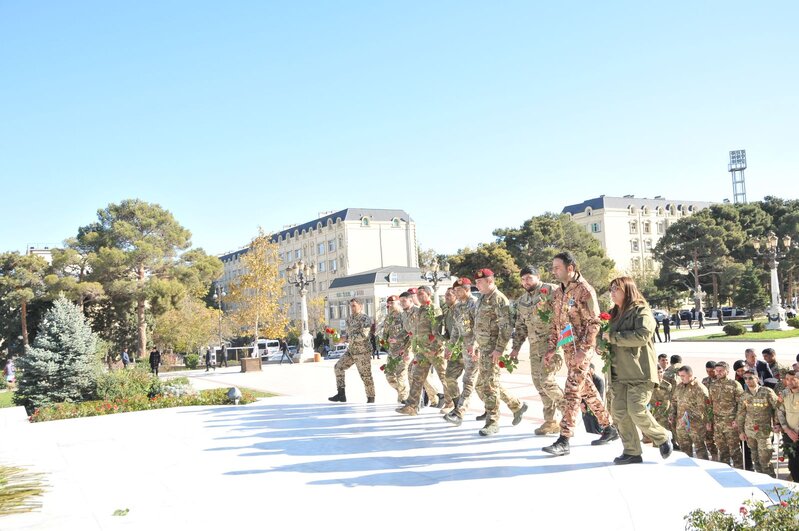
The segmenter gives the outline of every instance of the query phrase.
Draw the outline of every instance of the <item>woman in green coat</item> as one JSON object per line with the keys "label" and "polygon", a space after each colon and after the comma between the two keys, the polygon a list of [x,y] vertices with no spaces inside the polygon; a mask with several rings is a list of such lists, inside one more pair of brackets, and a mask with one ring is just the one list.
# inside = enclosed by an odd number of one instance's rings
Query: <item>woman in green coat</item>
{"label": "woman in green coat", "polygon": [[620,277],[611,281],[610,292],[614,306],[610,312],[611,317],[609,330],[605,336],[611,347],[612,357],[610,372],[613,395],[612,406],[612,416],[623,443],[624,453],[614,460],[615,464],[642,463],[642,449],[637,427],[660,448],[661,456],[665,459],[672,453],[672,446],[668,431],[657,422],[647,408],[655,385],[658,381],[656,355],[653,338],[656,324],[652,312],[632,278]]}

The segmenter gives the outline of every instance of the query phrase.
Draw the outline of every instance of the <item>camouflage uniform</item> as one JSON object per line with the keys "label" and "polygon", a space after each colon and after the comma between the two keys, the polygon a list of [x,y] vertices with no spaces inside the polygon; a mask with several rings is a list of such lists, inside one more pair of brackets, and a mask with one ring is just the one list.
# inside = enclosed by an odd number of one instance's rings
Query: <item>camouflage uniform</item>
{"label": "camouflage uniform", "polygon": [[773,389],[776,395],[780,396],[785,389],[784,383],[784,378],[787,372],[790,368],[783,365],[776,361],[772,364],[768,364],[771,371],[774,377],[778,379],[778,382]]}
{"label": "camouflage uniform", "polygon": [[771,460],[773,452],[771,441],[772,426],[778,406],[778,398],[770,388],[760,386],[754,394],[748,388],[744,393],[739,405],[737,417],[737,422],[739,433],[744,434],[753,454],[753,461],[756,471],[775,477],[775,473]]}
{"label": "camouflage uniform", "polygon": [[743,395],[743,389],[736,381],[726,378],[714,380],[708,388],[713,412],[715,444],[718,450],[718,461],[729,465],[731,458],[734,468],[743,469],[743,459],[738,431],[732,425],[736,419],[739,401]]}
{"label": "camouflage uniform", "polygon": [[455,406],[454,414],[461,417],[468,407],[470,396],[474,392],[478,369],[478,362],[473,360],[467,350],[474,347],[474,327],[475,311],[477,306],[476,299],[471,296],[465,301],[458,301],[453,308],[453,329],[449,343],[450,351],[457,342],[462,342],[462,355],[455,361],[450,360],[447,365],[447,387],[457,389],[457,379],[463,372],[463,389],[459,396]]}
{"label": "camouflage uniform", "polygon": [[[443,339],[440,333],[440,321],[442,313],[439,307],[431,303],[424,306],[416,307],[412,309],[405,323],[405,329],[410,335],[414,353],[414,358],[411,370],[409,395],[407,403],[412,407],[418,407],[423,385],[429,374],[432,365],[441,379],[446,383],[445,372],[446,363],[444,359],[442,350],[443,344]],[[430,395],[432,399],[436,395]]]}
{"label": "camouflage uniform", "polygon": [[371,363],[372,347],[370,337],[372,322],[371,318],[364,313],[350,316],[346,321],[346,328],[348,343],[348,350],[339,360],[334,367],[334,371],[338,388],[342,390],[345,386],[345,371],[355,363],[361,378],[364,384],[367,397],[375,397],[374,383],[371,371]]}
{"label": "camouflage uniform", "polygon": [[649,404],[649,408],[656,421],[663,427],[669,430],[669,424],[668,419],[671,406],[672,386],[669,382],[664,379],[655,385]]}
{"label": "camouflage uniform", "polygon": [[[719,461],[719,450],[715,442],[715,417],[711,416],[708,420],[709,428],[706,424],[706,446],[708,450],[710,460]],[[708,390],[709,393],[711,384],[715,379],[707,376],[702,379],[702,383]]]}
{"label": "camouflage uniform", "polygon": [[[555,412],[559,407],[564,395],[556,381],[554,375],[560,367],[558,362],[562,362],[559,356],[551,362],[548,366],[544,364],[543,358],[547,352],[549,332],[549,322],[543,320],[539,314],[539,309],[543,311],[552,309],[549,300],[556,289],[556,285],[541,283],[531,293],[527,292],[518,299],[516,305],[516,319],[513,340],[512,350],[518,351],[526,339],[529,339],[531,375],[533,383],[543,403],[543,411],[545,423],[554,425]],[[543,294],[542,289],[546,290]]]}
{"label": "camouflage uniform", "polygon": [[[595,289],[578,273],[567,285],[559,285],[552,296],[552,310],[548,346],[548,352],[556,352],[559,335],[567,324],[571,324],[574,341],[565,345],[563,349],[568,372],[562,405],[561,436],[573,437],[576,420],[580,414],[580,404],[583,399],[596,417],[601,427],[606,427],[610,425],[609,415],[588,372],[592,357],[595,351],[597,335],[600,329],[599,309]],[[583,361],[579,364],[573,359],[577,352],[586,354]]]}
{"label": "camouflage uniform", "polygon": [[504,352],[510,340],[512,333],[510,306],[507,297],[495,288],[492,293],[483,295],[477,305],[474,322],[474,335],[478,346],[479,356],[479,374],[477,382],[477,394],[485,404],[486,414],[486,426],[498,423],[499,415],[499,400],[504,401],[514,413],[522,408],[522,403],[516,398],[507,394],[500,382],[500,370],[498,365],[493,362],[492,355],[494,351]]}
{"label": "camouflage uniform", "polygon": [[674,395],[674,400],[672,404],[672,413],[676,413],[674,417],[674,423],[676,427],[676,437],[681,450],[689,456],[707,460],[708,456],[706,445],[707,402],[709,397],[707,388],[694,377],[688,384],[681,383],[677,385]]}
{"label": "camouflage uniform", "polygon": [[396,312],[390,309],[383,323],[382,330],[382,338],[388,345],[388,360],[399,358],[393,370],[388,370],[388,362],[386,368],[385,373],[388,384],[398,392],[398,402],[404,402],[408,396],[408,376],[407,372],[408,362],[403,359],[404,356],[408,351],[410,340],[403,326],[402,312]]}
{"label": "camouflage uniform", "polygon": [[[410,328],[410,318],[419,307],[417,306],[413,306],[407,310],[403,310],[402,315],[403,325],[407,332]],[[429,398],[437,397],[437,391],[433,385],[431,384],[429,374],[423,383],[423,388]],[[411,359],[416,355],[413,349],[413,341],[409,338],[409,346],[406,351]],[[409,370],[409,380],[412,370]]]}
{"label": "camouflage uniform", "polygon": [[[682,365],[682,363],[678,363],[674,364],[670,364],[665,370],[664,368],[663,381],[669,382],[671,389],[671,394],[669,402],[673,405],[674,403],[674,396],[678,383],[677,372]],[[672,417],[669,415],[667,419],[667,424],[662,425],[673,433],[676,433],[676,427]]]}

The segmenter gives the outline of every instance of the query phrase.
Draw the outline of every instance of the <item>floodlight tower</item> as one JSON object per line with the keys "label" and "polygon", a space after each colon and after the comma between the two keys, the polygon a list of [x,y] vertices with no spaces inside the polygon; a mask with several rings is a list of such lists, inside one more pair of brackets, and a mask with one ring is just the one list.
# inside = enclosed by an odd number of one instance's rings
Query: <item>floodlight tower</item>
{"label": "floodlight tower", "polygon": [[745,150],[729,151],[730,161],[728,165],[728,172],[732,173],[733,195],[735,204],[739,203],[744,204],[748,201],[746,199],[745,180],[744,171],[747,167]]}

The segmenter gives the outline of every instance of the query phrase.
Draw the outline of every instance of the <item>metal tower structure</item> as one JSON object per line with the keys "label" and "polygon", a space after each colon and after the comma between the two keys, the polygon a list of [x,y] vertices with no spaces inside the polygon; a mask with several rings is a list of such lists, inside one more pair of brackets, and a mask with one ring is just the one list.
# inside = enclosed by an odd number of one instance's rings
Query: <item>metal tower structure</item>
{"label": "metal tower structure", "polygon": [[733,194],[733,201],[736,205],[739,203],[744,204],[747,202],[746,197],[745,180],[744,171],[747,167],[746,156],[745,150],[729,151],[730,161],[728,165],[728,172],[732,174]]}

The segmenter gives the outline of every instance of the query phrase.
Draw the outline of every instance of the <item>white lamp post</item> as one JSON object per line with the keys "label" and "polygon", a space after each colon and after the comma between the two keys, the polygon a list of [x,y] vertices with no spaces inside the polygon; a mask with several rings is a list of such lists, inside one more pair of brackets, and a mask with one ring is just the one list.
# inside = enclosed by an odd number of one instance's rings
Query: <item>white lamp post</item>
{"label": "white lamp post", "polygon": [[308,316],[306,296],[307,294],[307,286],[314,282],[316,270],[315,265],[309,265],[301,260],[287,269],[287,277],[288,283],[299,288],[301,296],[301,311],[302,331],[300,337],[300,361],[314,360],[313,341],[308,328]]}
{"label": "white lamp post", "polygon": [[784,250],[780,250],[779,245],[779,239],[773,231],[769,231],[762,244],[760,240],[754,240],[752,244],[758,256],[764,257],[767,261],[770,271],[771,304],[767,311],[768,321],[766,325],[766,329],[771,330],[788,330],[785,313],[780,304],[780,299],[778,273],[778,260],[784,258],[791,247],[791,237],[786,235],[782,239]]}

